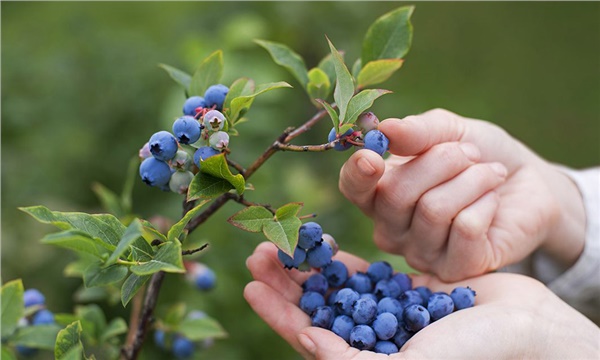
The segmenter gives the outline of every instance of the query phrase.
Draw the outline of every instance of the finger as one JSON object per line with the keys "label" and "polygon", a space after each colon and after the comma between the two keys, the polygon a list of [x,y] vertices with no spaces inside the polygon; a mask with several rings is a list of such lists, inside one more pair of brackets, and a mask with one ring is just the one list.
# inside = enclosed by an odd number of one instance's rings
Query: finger
{"label": "finger", "polygon": [[[358,359],[357,357],[361,351],[351,347],[340,337],[328,330],[316,327],[307,327],[298,334],[298,340],[305,350],[315,358],[321,360],[341,360]],[[371,351],[369,354],[374,355]]]}
{"label": "finger", "polygon": [[[273,262],[283,269],[283,273],[290,277],[294,282],[301,285],[307,278],[315,272],[314,270],[308,271],[300,271],[296,269],[285,269],[279,260],[277,255],[278,251],[277,247],[271,242],[265,241],[258,245],[255,250],[253,255],[257,254],[261,254],[266,257],[273,259]],[[251,260],[247,259],[247,267],[250,261]]]}
{"label": "finger", "polygon": [[443,270],[438,271],[440,278],[446,281],[454,281],[481,274],[493,269],[495,262],[492,248],[487,235],[500,202],[498,192],[490,191],[460,212],[455,218],[451,227]]}
{"label": "finger", "polygon": [[366,150],[359,150],[350,157],[343,166],[340,172],[339,185],[340,191],[353,203],[366,213],[370,212],[372,200],[376,191],[378,181],[383,174],[385,165],[382,157],[372,151]]}
{"label": "finger", "polygon": [[276,332],[297,351],[305,356],[309,355],[298,342],[296,335],[304,328],[310,326],[310,318],[294,303],[287,300],[277,291],[276,291],[268,285],[259,281],[253,281],[246,285],[244,292],[244,297],[256,313]]}
{"label": "finger", "polygon": [[258,252],[248,258],[247,262],[247,266],[255,280],[265,283],[280,294],[284,298],[289,302],[296,303],[302,294],[302,289],[300,285],[293,280],[289,275],[288,270],[284,269],[277,259],[272,257],[267,254]]}
{"label": "finger", "polygon": [[447,142],[452,142],[461,141],[466,131],[465,119],[451,112],[441,109],[434,109],[419,115],[409,116],[403,119],[387,119],[381,122],[378,129],[383,132],[390,141],[390,153],[404,156],[417,155],[423,153],[435,145]]}
{"label": "finger", "polygon": [[[410,226],[409,237],[414,239],[410,247],[406,249],[406,255],[412,257],[420,257],[422,261],[432,263],[445,248],[453,221],[463,209],[467,207],[488,192],[504,182],[506,175],[506,169],[501,163],[486,163],[473,165],[452,179],[428,191],[418,200]],[[468,254],[460,255],[450,261],[461,263],[458,259],[464,259]],[[478,257],[476,253],[473,257]]]}

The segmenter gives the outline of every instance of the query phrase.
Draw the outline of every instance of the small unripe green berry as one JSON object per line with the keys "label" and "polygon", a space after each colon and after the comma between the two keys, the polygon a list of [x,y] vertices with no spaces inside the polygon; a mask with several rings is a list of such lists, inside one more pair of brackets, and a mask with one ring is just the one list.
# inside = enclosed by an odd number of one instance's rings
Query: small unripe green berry
{"label": "small unripe green berry", "polygon": [[209,143],[211,147],[217,150],[222,150],[228,147],[229,141],[229,136],[226,132],[222,131],[217,131],[211,135],[209,139]]}
{"label": "small unripe green berry", "polygon": [[169,189],[173,192],[181,194],[185,194],[190,184],[194,177],[193,173],[189,171],[177,171],[173,173],[169,182]]}

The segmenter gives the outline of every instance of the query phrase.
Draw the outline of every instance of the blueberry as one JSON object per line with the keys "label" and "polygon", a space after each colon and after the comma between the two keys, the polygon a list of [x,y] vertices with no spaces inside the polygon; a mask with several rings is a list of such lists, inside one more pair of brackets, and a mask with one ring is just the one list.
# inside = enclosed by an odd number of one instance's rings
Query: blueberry
{"label": "blueberry", "polygon": [[210,290],[215,287],[216,283],[216,276],[213,270],[207,266],[203,264],[197,264],[199,265],[195,268],[193,276],[194,282],[197,288],[204,291]]}
{"label": "blueberry", "polygon": [[[347,132],[340,136],[339,137],[341,140],[334,145],[334,150],[339,151],[343,151],[348,149],[352,147],[352,144],[349,143],[345,141],[344,137],[351,135],[354,131],[353,129],[349,129]],[[333,127],[328,135],[328,142],[332,142],[338,138],[335,127],[334,129]]]}
{"label": "blueberry", "polygon": [[15,349],[17,352],[19,354],[25,357],[30,357],[34,355],[38,352],[38,349],[29,347],[22,345],[17,345],[16,344]]}
{"label": "blueberry", "polygon": [[351,330],[355,327],[355,323],[351,317],[346,315],[340,315],[335,318],[331,327],[331,331],[335,333],[335,334],[339,336],[347,342],[349,342],[350,334]]}
{"label": "blueberry", "polygon": [[308,278],[302,285],[302,287],[304,292],[311,291],[317,292],[323,295],[325,295],[328,289],[328,282],[326,277],[320,273],[315,273]]}
{"label": "blueberry", "polygon": [[335,310],[335,302],[337,294],[339,291],[339,289],[331,292],[327,297],[326,305],[333,307]]}
{"label": "blueberry", "polygon": [[449,295],[443,294],[433,294],[429,299],[427,305],[427,309],[429,312],[431,317],[431,321],[435,321],[440,319],[445,316],[453,312],[454,308],[454,303],[452,299]]}
{"label": "blueberry", "polygon": [[37,311],[34,315],[32,319],[32,325],[42,325],[53,324],[55,323],[54,314],[50,311],[46,309],[42,309],[42,310]]}
{"label": "blueberry", "polygon": [[161,187],[167,185],[170,179],[172,174],[171,169],[167,163],[152,157],[146,159],[140,164],[139,171],[140,176],[143,182],[150,186]]}
{"label": "blueberry", "polygon": [[456,310],[460,310],[466,308],[474,306],[476,292],[469,287],[457,287],[451,292],[450,297],[452,298]]}
{"label": "blueberry", "polygon": [[321,242],[323,233],[321,226],[315,222],[308,222],[300,226],[298,240],[298,246],[306,250],[313,248],[316,244]]}
{"label": "blueberry", "polygon": [[399,350],[398,348],[393,342],[389,341],[379,340],[381,341],[377,341],[375,345],[373,350],[375,353],[379,353],[386,354],[388,355],[397,353]]}
{"label": "blueberry", "polygon": [[286,269],[297,268],[305,261],[306,257],[306,251],[298,247],[294,251],[294,257],[292,258],[281,250],[278,248],[278,257],[280,261]]}
{"label": "blueberry", "polygon": [[229,134],[223,131],[217,131],[210,135],[209,139],[209,143],[211,147],[219,151],[224,149],[228,147],[229,141]]}
{"label": "blueberry", "polygon": [[414,304],[405,308],[403,313],[404,327],[409,331],[416,332],[420,330],[426,326],[430,324],[430,315],[428,311],[423,306]]}
{"label": "blueberry", "polygon": [[351,346],[360,350],[370,350],[374,348],[376,341],[376,334],[370,326],[366,325],[357,325],[351,330],[349,338],[349,342]]}
{"label": "blueberry", "polygon": [[326,242],[332,247],[333,255],[336,255],[339,250],[339,247],[335,239],[330,234],[324,233],[322,236],[322,241]]}
{"label": "blueberry", "polygon": [[172,347],[172,351],[176,358],[183,359],[191,357],[194,351],[194,343],[190,340],[182,336],[176,336],[173,341]]}
{"label": "blueberry", "polygon": [[216,84],[218,85],[213,85],[209,87],[204,94],[204,98],[206,103],[206,106],[210,108],[214,106],[219,110],[223,109],[223,104],[229,89],[228,87],[222,84]]}
{"label": "blueberry", "polygon": [[324,267],[328,265],[332,262],[332,250],[329,244],[321,242],[314,247],[307,251],[307,261],[310,266],[315,268],[319,268]]}
{"label": "blueberry", "polygon": [[319,307],[325,305],[325,300],[322,294],[315,292],[310,291],[304,293],[301,297],[299,303],[300,308],[306,313],[310,315]]}
{"label": "blueberry", "polygon": [[414,335],[414,332],[408,331],[403,323],[399,323],[396,333],[392,339],[392,341],[396,344],[399,349]]}
{"label": "blueberry", "polygon": [[424,303],[422,298],[418,292],[414,290],[408,290],[404,292],[403,292],[398,298],[403,308],[405,308],[409,306],[415,304],[420,305],[424,305],[427,303]]}
{"label": "blueberry", "polygon": [[159,160],[166,161],[171,160],[175,155],[178,149],[177,139],[172,134],[167,131],[159,131],[151,136],[149,143],[150,151],[155,158]]}
{"label": "blueberry", "polygon": [[393,280],[397,282],[400,287],[402,292],[413,289],[412,288],[412,280],[407,274],[403,273],[397,273],[392,276]]}
{"label": "blueberry", "polygon": [[432,295],[432,291],[427,287],[423,286],[419,286],[414,289],[416,291],[420,294],[423,300],[423,304],[427,304],[428,301],[430,296]]}
{"label": "blueberry", "polygon": [[337,260],[333,260],[330,264],[326,266],[322,269],[322,273],[328,281],[329,286],[334,287],[339,287],[343,285],[347,281],[348,277],[348,270],[346,266],[343,262]]}
{"label": "blueberry", "polygon": [[160,348],[162,349],[166,349],[165,344],[165,333],[164,331],[160,329],[156,329],[153,336],[155,344]]}
{"label": "blueberry", "polygon": [[196,114],[196,109],[200,107],[201,108],[205,108],[206,106],[207,108],[206,103],[204,98],[199,96],[193,96],[185,100],[183,107],[183,114],[186,115],[191,116],[195,116]]}
{"label": "blueberry", "polygon": [[182,116],[174,121],[173,125],[172,130],[176,138],[180,143],[185,144],[192,144],[196,142],[200,137],[201,133],[201,125],[199,121],[192,116]]}
{"label": "blueberry", "polygon": [[373,285],[370,279],[366,274],[361,272],[357,272],[348,278],[345,286],[353,289],[359,293],[370,293],[373,289]]}
{"label": "blueberry", "polygon": [[380,299],[385,297],[389,297],[396,298],[401,294],[401,289],[397,282],[391,280],[383,279],[376,283],[373,293]]}
{"label": "blueberry", "polygon": [[335,302],[334,302],[336,310],[341,314],[351,316],[353,307],[355,303],[360,297],[359,293],[350,288],[344,288],[339,290],[335,298]]}
{"label": "blueberry", "polygon": [[204,311],[200,310],[194,310],[190,311],[186,317],[186,318],[190,320],[203,319],[208,317],[208,316]]}
{"label": "blueberry", "polygon": [[31,288],[33,289],[28,289],[24,291],[23,296],[24,302],[24,306],[27,307],[37,305],[44,305],[45,301],[45,297],[44,296],[39,290],[35,289]]}
{"label": "blueberry", "polygon": [[313,326],[320,327],[326,329],[330,329],[333,323],[335,315],[334,316],[334,311],[331,307],[327,306],[321,306],[316,308],[311,317],[311,325]]}
{"label": "blueberry", "polygon": [[398,300],[394,298],[388,297],[383,297],[378,303],[378,314],[385,313],[385,312],[392,313],[396,317],[399,322],[402,321],[403,308]]}
{"label": "blueberry", "polygon": [[197,149],[194,154],[194,162],[200,169],[201,165],[201,162],[215,155],[217,155],[221,153],[221,152],[209,146],[205,146]]}
{"label": "blueberry", "polygon": [[224,114],[217,110],[209,110],[203,117],[203,123],[206,128],[210,131],[219,131],[223,129],[226,120]]}
{"label": "blueberry", "polygon": [[370,264],[368,268],[366,273],[372,281],[373,283],[377,283],[381,280],[387,280],[392,277],[393,269],[389,263],[385,261],[375,262]]}
{"label": "blueberry", "polygon": [[370,130],[364,137],[364,148],[371,150],[377,153],[382,156],[387,150],[389,146],[389,140],[381,131],[377,130]]}
{"label": "blueberry", "polygon": [[398,322],[397,318],[394,314],[387,312],[383,312],[377,316],[373,322],[372,327],[376,334],[379,340],[388,340],[392,338],[395,334],[398,326]]}
{"label": "blueberry", "polygon": [[364,294],[360,294],[360,298],[367,298],[371,299],[377,303],[380,300],[372,293],[362,293]]}
{"label": "blueberry", "polygon": [[359,298],[354,305],[352,313],[352,317],[356,324],[369,324],[374,320],[377,315],[377,302],[369,298]]}
{"label": "blueberry", "polygon": [[365,112],[360,115],[356,121],[356,123],[361,130],[365,133],[366,133],[377,128],[379,124],[379,120],[376,115],[372,112]]}
{"label": "blueberry", "polygon": [[189,171],[177,171],[173,173],[168,183],[170,191],[180,194],[185,194],[190,184],[194,177],[193,173]]}

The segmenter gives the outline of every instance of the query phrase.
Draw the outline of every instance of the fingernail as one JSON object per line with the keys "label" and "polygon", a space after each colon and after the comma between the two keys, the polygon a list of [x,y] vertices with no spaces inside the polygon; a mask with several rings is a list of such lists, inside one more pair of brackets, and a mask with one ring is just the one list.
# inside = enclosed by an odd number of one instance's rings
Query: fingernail
{"label": "fingernail", "polygon": [[493,171],[498,175],[501,177],[505,177],[507,174],[507,170],[505,166],[503,164],[499,163],[491,163],[490,166]]}
{"label": "fingernail", "polygon": [[316,354],[316,346],[315,344],[307,335],[303,334],[299,334],[297,337],[299,342],[305,349],[309,354],[314,355]]}
{"label": "fingernail", "polygon": [[363,157],[361,157],[358,161],[357,163],[358,169],[363,176],[367,176],[368,177],[374,175],[376,171],[375,167],[370,163],[370,161]]}
{"label": "fingernail", "polygon": [[474,144],[468,143],[461,143],[459,146],[467,158],[472,161],[476,161],[480,158],[480,154],[479,150]]}

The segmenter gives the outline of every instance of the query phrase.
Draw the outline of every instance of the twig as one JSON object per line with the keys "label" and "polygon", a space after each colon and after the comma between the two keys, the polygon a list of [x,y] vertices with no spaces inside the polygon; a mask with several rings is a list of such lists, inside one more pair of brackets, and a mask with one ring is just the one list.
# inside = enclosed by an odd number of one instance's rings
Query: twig
{"label": "twig", "polygon": [[182,251],[182,255],[190,255],[203,250],[210,245],[208,244],[210,243],[206,243],[204,244],[198,248],[193,249],[185,250]]}
{"label": "twig", "polygon": [[304,152],[322,152],[330,149],[334,147],[336,143],[338,143],[340,139],[337,139],[328,143],[317,145],[297,145],[287,144],[276,142],[272,145],[275,149],[283,151]]}
{"label": "twig", "polygon": [[234,161],[226,157],[228,165],[232,167],[236,170],[239,171],[237,172],[243,176],[245,175],[246,169],[244,169],[241,165]]}
{"label": "twig", "polygon": [[245,199],[243,195],[242,196],[238,196],[232,199],[233,200],[247,207],[254,206],[260,206],[265,208],[271,212],[271,213],[275,214],[275,211],[270,204],[261,204],[253,202],[251,202]]}

